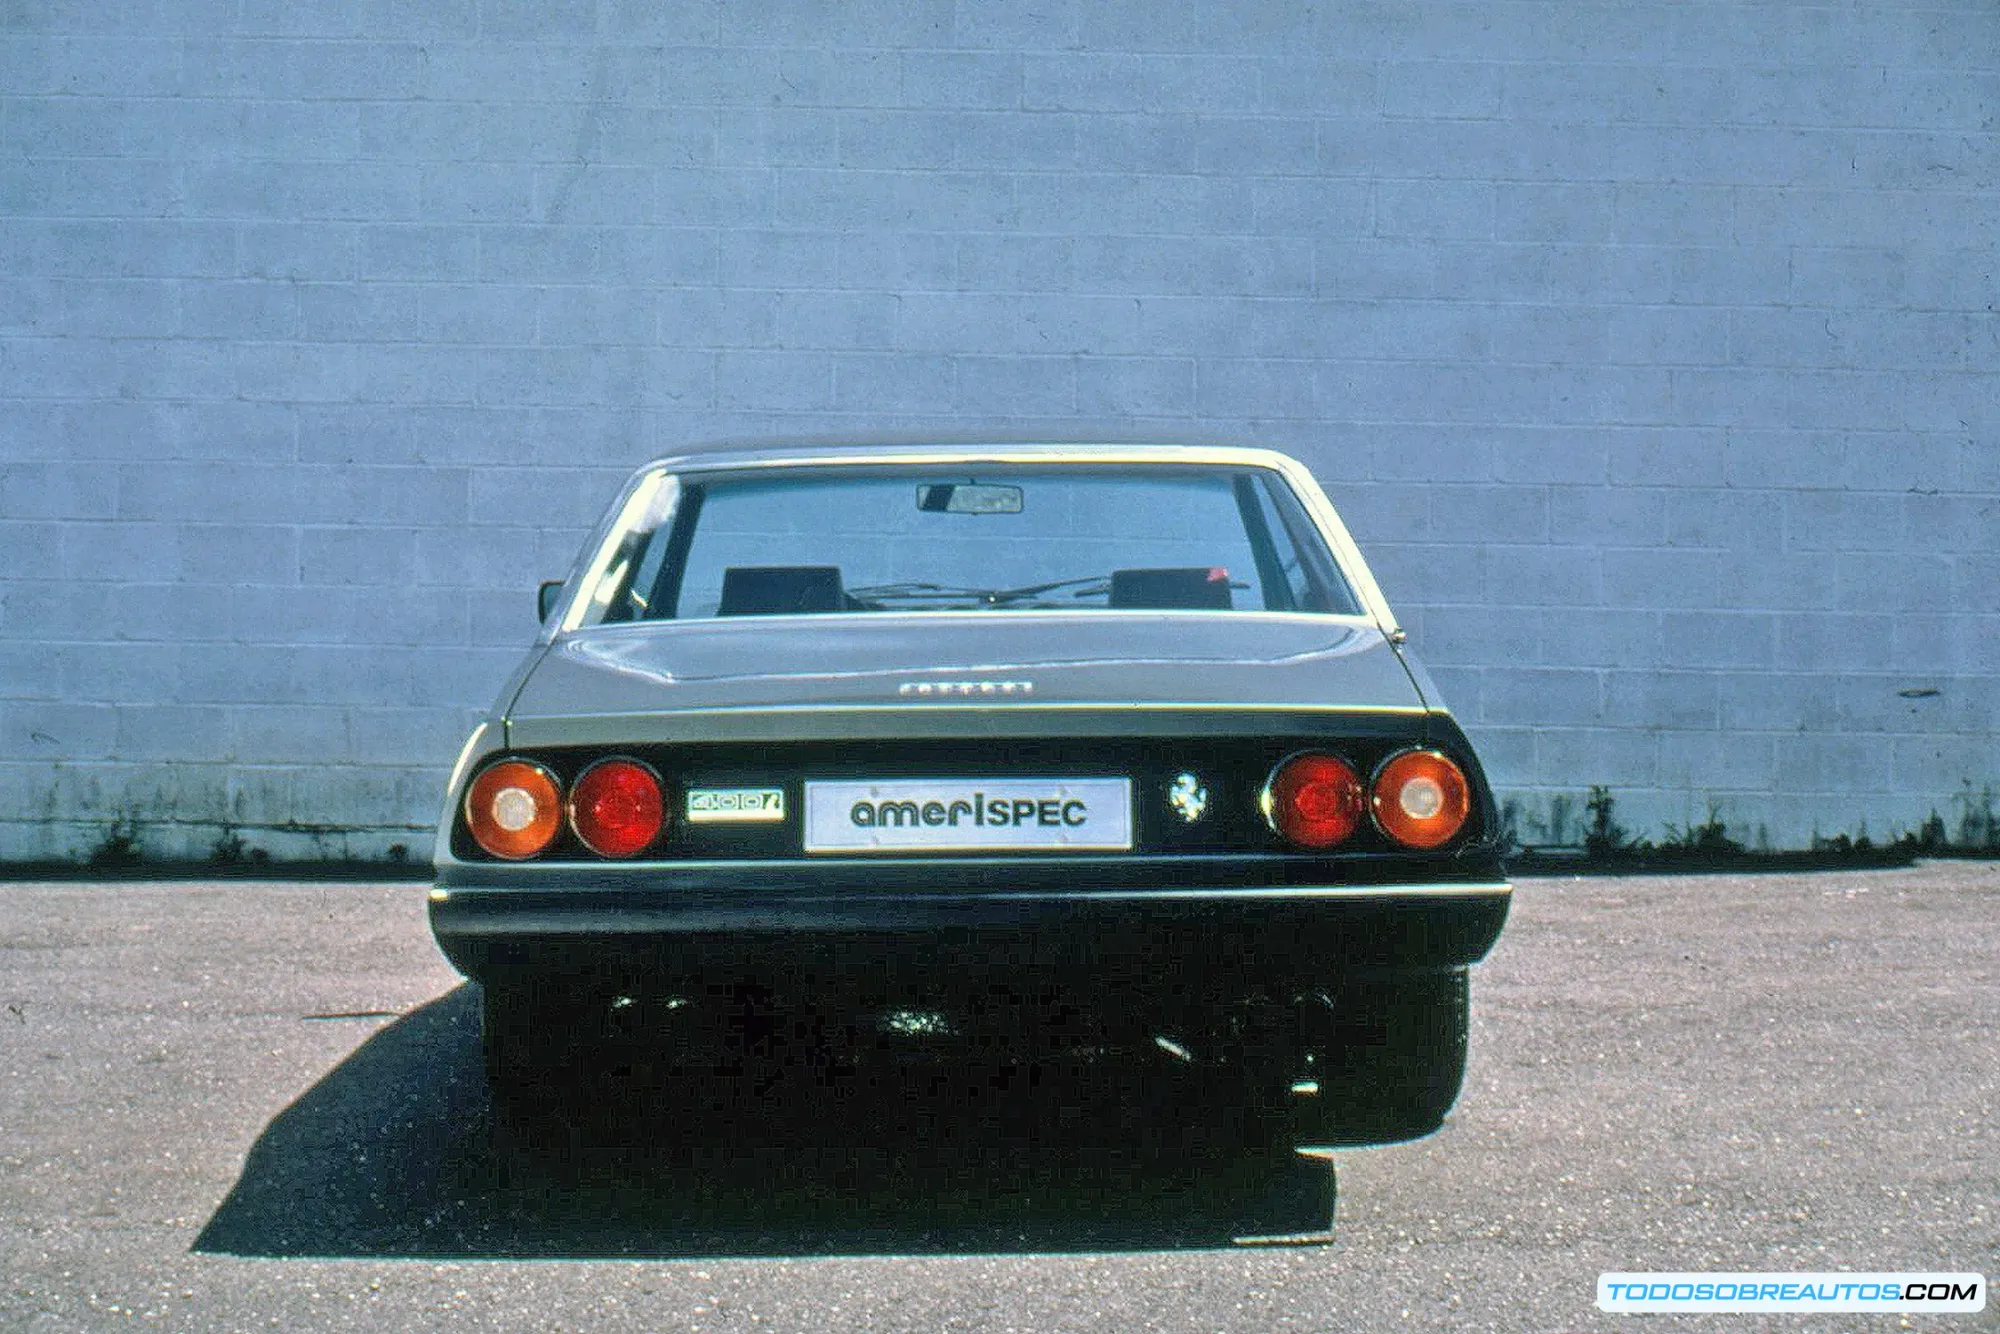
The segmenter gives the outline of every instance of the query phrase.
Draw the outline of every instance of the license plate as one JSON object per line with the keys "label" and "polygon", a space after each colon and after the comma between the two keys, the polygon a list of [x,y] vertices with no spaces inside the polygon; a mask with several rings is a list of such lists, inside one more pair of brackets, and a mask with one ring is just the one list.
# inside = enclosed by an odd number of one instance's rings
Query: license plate
{"label": "license plate", "polygon": [[1123,778],[1059,779],[1008,778],[808,782],[805,786],[804,850],[808,853],[861,853],[912,850],[943,852],[1005,850],[1114,851],[1132,848],[1130,780]]}

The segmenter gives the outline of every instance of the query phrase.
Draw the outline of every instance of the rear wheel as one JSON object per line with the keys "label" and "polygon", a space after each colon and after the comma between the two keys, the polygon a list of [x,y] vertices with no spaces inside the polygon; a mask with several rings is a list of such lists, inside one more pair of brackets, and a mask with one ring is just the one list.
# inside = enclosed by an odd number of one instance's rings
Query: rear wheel
{"label": "rear wheel", "polygon": [[483,985],[482,1042],[486,1078],[496,1096],[519,1097],[540,1089],[573,1070],[576,1055],[580,1007],[560,998],[554,988],[528,979],[490,979]]}
{"label": "rear wheel", "polygon": [[1288,1116],[1293,1142],[1302,1146],[1347,1146],[1388,1143],[1420,1137],[1438,1129],[1457,1097],[1465,1072],[1470,996],[1465,970],[1340,986],[1303,1015],[1306,1063],[1294,1087]]}

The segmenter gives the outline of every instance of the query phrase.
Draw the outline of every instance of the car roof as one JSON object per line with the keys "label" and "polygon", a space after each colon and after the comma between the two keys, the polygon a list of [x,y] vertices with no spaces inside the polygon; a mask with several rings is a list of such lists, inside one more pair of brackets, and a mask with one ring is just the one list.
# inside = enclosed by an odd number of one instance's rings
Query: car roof
{"label": "car roof", "polygon": [[665,470],[678,473],[769,467],[777,468],[822,465],[950,465],[970,463],[1090,464],[1095,463],[1212,465],[1267,468],[1281,471],[1304,470],[1297,460],[1277,451],[1255,447],[1174,443],[1048,442],[1013,441],[972,443],[931,441],[774,444],[755,447],[728,447],[660,458],[641,471]]}

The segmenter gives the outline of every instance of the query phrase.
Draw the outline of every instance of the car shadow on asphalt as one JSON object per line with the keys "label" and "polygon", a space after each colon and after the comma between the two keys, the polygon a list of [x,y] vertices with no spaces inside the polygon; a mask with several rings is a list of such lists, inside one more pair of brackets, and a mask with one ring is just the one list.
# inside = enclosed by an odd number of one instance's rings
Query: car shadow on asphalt
{"label": "car shadow on asphalt", "polygon": [[1333,1203],[1330,1161],[1256,1150],[1118,1092],[1117,1082],[1015,1092],[969,1077],[908,1076],[800,1093],[745,1079],[722,1104],[691,1113],[688,1100],[635,1075],[557,1091],[531,1116],[495,1114],[479,1057],[479,990],[467,984],[385,1026],[268,1124],[249,1152],[240,1178],[195,1239],[195,1252],[268,1257],[597,1258],[1028,1252],[1221,1247],[1251,1236],[1327,1237]]}

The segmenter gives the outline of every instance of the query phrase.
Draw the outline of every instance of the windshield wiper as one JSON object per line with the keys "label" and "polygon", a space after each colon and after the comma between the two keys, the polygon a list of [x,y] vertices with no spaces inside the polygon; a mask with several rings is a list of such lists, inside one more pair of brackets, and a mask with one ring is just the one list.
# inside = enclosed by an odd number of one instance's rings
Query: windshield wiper
{"label": "windshield wiper", "polygon": [[865,601],[888,598],[941,599],[984,599],[990,590],[915,581],[902,582],[851,588],[844,590],[851,597]]}
{"label": "windshield wiper", "polygon": [[1076,598],[1099,595],[1108,595],[1111,581],[1107,575],[1099,574],[1053,581],[1003,590],[990,590],[983,599],[991,605],[1000,605],[1079,585],[1071,596]]}
{"label": "windshield wiper", "polygon": [[850,596],[866,601],[888,598],[908,598],[930,600],[965,599],[987,606],[1002,606],[1037,597],[1045,593],[1078,586],[1072,597],[1083,597],[1107,594],[1110,580],[1104,575],[1093,575],[1004,589],[977,588],[913,581],[859,587],[845,590]]}

